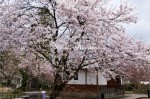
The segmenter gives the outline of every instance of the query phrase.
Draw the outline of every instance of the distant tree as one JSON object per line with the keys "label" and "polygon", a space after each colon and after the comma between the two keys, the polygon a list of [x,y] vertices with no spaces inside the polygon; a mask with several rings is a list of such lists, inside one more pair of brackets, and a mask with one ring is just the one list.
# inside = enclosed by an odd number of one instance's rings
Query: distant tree
{"label": "distant tree", "polygon": [[10,86],[11,82],[11,80],[15,77],[19,76],[19,70],[18,63],[19,65],[19,60],[13,53],[6,51],[2,51],[4,52],[0,52],[0,78],[4,80],[7,80],[7,85]]}

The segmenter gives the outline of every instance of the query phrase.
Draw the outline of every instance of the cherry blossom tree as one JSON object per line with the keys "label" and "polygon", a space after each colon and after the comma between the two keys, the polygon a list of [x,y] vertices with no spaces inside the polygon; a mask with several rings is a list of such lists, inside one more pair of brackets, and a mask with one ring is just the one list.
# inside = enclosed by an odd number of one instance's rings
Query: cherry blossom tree
{"label": "cherry blossom tree", "polygon": [[[121,72],[123,75],[124,73],[127,78],[128,76],[128,79],[132,81],[134,79],[139,82],[145,79],[147,79],[149,78],[148,74],[149,70],[148,67],[149,69],[149,45],[143,43],[139,41],[133,40],[133,37],[132,39],[126,38],[128,39],[123,38],[118,41],[118,38],[116,43],[113,43],[113,47],[107,46],[111,48],[113,53],[116,53],[113,55],[109,55],[112,57],[112,56],[115,58],[111,58],[112,62],[109,63],[113,64],[111,63],[116,62],[114,63],[115,65],[113,66],[118,66],[115,68],[118,68],[117,72]],[[114,57],[114,55],[118,55],[117,56],[116,58],[116,56]]]}
{"label": "cherry blossom tree", "polygon": [[[16,0],[16,2],[1,4],[2,15],[0,16],[1,28],[0,44],[1,46],[0,50],[7,50],[11,48],[16,54],[22,56],[22,61],[20,67],[24,68],[28,67],[30,72],[34,75],[43,74],[50,79],[53,80],[54,85],[53,92],[58,91],[54,95],[57,97],[64,87],[66,83],[72,79],[81,69],[86,68],[94,71],[99,70],[103,72],[107,78],[113,77],[117,75],[127,75],[126,70],[131,66],[138,68],[143,68],[148,65],[147,48],[138,41],[132,40],[124,33],[124,29],[121,24],[128,24],[132,22],[136,22],[137,19],[132,12],[134,8],[125,2],[119,6],[115,8],[111,8],[108,6],[109,0],[48,0]],[[63,80],[61,75],[62,73],[66,74],[67,79]]]}

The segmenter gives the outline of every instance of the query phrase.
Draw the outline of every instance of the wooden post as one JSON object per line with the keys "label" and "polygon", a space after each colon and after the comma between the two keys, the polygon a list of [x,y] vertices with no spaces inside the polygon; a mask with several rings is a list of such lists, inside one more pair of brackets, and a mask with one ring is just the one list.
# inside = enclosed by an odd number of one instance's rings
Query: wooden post
{"label": "wooden post", "polygon": [[85,83],[87,86],[87,69],[85,69]]}
{"label": "wooden post", "polygon": [[98,74],[98,69],[95,70],[97,70],[96,77],[97,88],[97,92],[99,92],[99,88],[98,79],[99,81]]}
{"label": "wooden post", "polygon": [[148,98],[150,98],[150,94],[149,89],[147,90]]}
{"label": "wooden post", "polygon": [[101,93],[101,99],[105,99],[104,93]]}

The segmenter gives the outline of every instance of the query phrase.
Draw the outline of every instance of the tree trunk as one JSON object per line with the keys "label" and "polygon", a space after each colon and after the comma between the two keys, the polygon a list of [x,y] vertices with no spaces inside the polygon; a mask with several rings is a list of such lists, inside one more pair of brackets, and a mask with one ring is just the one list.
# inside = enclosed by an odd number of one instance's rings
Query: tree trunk
{"label": "tree trunk", "polygon": [[11,80],[9,78],[7,81],[7,86],[11,87]]}
{"label": "tree trunk", "polygon": [[57,84],[55,85],[53,90],[52,91],[51,96],[52,98],[50,99],[56,99],[56,97],[59,97],[61,92],[64,90],[64,85],[66,84],[63,83],[61,84]]}
{"label": "tree trunk", "polygon": [[59,97],[61,92],[64,90],[66,83],[66,82],[62,80],[62,77],[58,74],[56,74],[54,82],[54,86],[52,87],[52,91],[50,96],[52,97],[49,99],[57,99],[57,97]]}
{"label": "tree trunk", "polygon": [[[53,86],[53,90],[52,90],[51,95],[50,94],[51,98],[50,99],[55,99],[60,96],[60,93],[64,90],[65,87],[65,83],[64,82],[61,82],[62,81],[59,82],[54,84],[54,86]],[[60,82],[61,82],[61,83]]]}

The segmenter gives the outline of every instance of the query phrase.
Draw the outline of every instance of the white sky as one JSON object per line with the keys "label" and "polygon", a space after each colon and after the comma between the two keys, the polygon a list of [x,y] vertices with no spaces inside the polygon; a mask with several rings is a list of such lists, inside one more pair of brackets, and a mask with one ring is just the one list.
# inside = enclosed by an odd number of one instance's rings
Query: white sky
{"label": "white sky", "polygon": [[[131,36],[133,36],[138,39],[142,40],[142,41],[150,43],[150,0],[128,0],[128,2],[134,6],[135,8],[136,6],[136,10],[135,11],[138,18],[138,20],[136,24],[133,24],[125,25],[126,30],[126,34],[127,33]],[[119,0],[113,0],[114,1],[112,2],[117,4],[121,1]]]}

